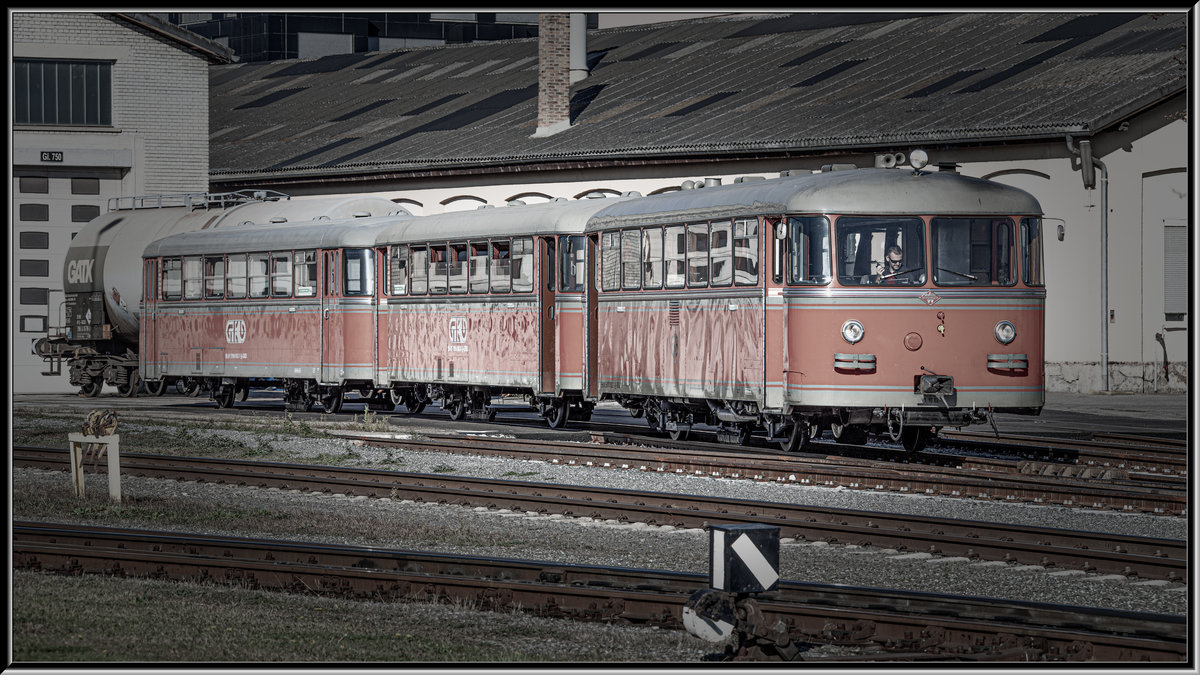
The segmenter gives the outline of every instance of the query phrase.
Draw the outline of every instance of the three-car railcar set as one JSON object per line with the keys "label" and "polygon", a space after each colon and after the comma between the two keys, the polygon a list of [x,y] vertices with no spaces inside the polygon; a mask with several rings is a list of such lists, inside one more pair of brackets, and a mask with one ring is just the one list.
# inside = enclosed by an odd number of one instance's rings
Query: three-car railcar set
{"label": "three-car railcar set", "polygon": [[[679,439],[698,423],[714,425],[723,441],[746,442],[757,431],[793,452],[826,427],[841,441],[863,443],[869,433],[885,434],[909,450],[919,449],[938,429],[987,422],[993,412],[1039,414],[1044,402],[1044,301],[1040,205],[1024,191],[948,171],[848,169],[682,190],[658,195],[552,202],[417,217],[390,212],[299,222],[258,222],[188,231],[157,239],[142,250],[141,303],[137,337],[138,375],[155,394],[170,380],[204,386],[223,408],[256,387],[280,386],[289,409],[338,411],[346,392],[359,392],[373,409],[418,411],[435,399],[454,417],[494,417],[496,396],[522,394],[553,428],[589,416],[598,400],[615,400],[656,429]],[[71,381],[91,395],[99,388],[74,374]],[[83,358],[77,334],[71,358]]]}

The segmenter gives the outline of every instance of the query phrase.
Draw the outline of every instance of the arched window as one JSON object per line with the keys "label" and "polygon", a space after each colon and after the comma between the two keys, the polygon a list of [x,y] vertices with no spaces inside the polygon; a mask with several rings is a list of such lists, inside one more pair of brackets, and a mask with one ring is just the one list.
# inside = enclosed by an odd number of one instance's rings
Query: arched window
{"label": "arched window", "polygon": [[622,194],[620,191],[603,188],[596,188],[583,191],[571,198],[577,200],[587,198],[600,198],[610,196],[619,196]]}
{"label": "arched window", "polygon": [[444,207],[443,212],[467,211],[476,209],[481,206],[487,204],[487,200],[471,195],[460,195],[443,200],[440,204]]}
{"label": "arched window", "polygon": [[533,204],[549,202],[554,198],[549,195],[539,192],[523,192],[509,197],[504,200],[507,203],[519,200],[527,204]]}
{"label": "arched window", "polygon": [[390,201],[402,207],[415,216],[424,215],[424,205],[417,201],[405,198],[395,198]]}

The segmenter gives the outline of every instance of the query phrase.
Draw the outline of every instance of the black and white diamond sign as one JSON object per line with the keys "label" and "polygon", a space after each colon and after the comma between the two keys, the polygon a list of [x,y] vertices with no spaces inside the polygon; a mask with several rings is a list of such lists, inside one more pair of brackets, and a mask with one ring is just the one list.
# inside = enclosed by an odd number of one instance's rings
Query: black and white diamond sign
{"label": "black and white diamond sign", "polygon": [[715,525],[710,527],[710,584],[712,588],[734,593],[756,593],[777,589],[779,578],[779,541],[780,529],[776,526],[749,524],[745,525]]}

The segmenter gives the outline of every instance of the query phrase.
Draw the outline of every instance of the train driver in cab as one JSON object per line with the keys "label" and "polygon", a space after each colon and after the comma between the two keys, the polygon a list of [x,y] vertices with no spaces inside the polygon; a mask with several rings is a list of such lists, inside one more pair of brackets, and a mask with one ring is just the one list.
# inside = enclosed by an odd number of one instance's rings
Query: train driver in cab
{"label": "train driver in cab", "polygon": [[920,266],[905,265],[903,250],[898,244],[887,247],[883,262],[873,262],[872,267],[872,274],[868,275],[863,279],[863,283],[886,285],[918,285],[924,283],[924,274]]}

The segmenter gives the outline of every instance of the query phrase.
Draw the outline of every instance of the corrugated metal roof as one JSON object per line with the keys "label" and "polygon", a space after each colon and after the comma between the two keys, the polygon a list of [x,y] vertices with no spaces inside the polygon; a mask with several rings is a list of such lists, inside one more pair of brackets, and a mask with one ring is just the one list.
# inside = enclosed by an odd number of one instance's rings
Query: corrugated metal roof
{"label": "corrugated metal roof", "polygon": [[1044,138],[1098,131],[1126,115],[1186,90],[1187,79],[1176,57],[1183,56],[1188,33],[1186,13],[950,13],[944,14],[795,14],[745,19],[705,19],[590,31],[587,38],[592,74],[572,87],[572,128],[549,137],[531,138],[537,126],[537,41],[532,39],[327,57],[301,61],[211,67],[210,166],[214,180],[442,169],[587,159],[619,161],[662,157],[837,149],[946,141],[978,142]]}

